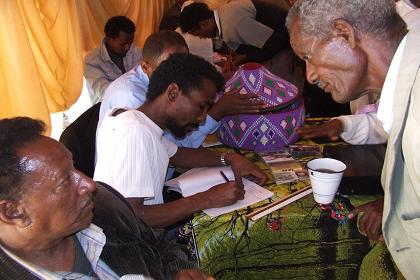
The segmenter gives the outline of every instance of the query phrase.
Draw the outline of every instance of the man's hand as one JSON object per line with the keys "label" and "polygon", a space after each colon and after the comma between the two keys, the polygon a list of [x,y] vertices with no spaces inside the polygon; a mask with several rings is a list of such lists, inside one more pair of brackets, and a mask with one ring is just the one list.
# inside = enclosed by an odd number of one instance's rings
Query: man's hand
{"label": "man's hand", "polygon": [[242,181],[242,177],[247,176],[254,177],[259,185],[264,185],[267,179],[266,175],[260,168],[250,161],[241,155],[234,153],[228,153],[225,157],[228,162],[231,166],[232,170],[234,174],[237,185],[243,186]]}
{"label": "man's hand", "polygon": [[178,272],[175,277],[175,280],[204,280],[208,279],[207,277],[201,270],[197,269],[185,269]]}
{"label": "man's hand", "polygon": [[206,199],[209,204],[209,208],[216,208],[225,206],[230,205],[234,203],[239,200],[243,200],[245,192],[242,186],[237,185],[234,181],[225,183],[214,186],[205,192]]}
{"label": "man's hand", "polygon": [[304,139],[309,139],[319,137],[324,137],[324,136],[328,137],[332,141],[336,141],[339,139],[339,135],[342,133],[343,129],[343,125],[341,121],[337,119],[333,119],[333,120],[318,126],[304,127],[299,128],[296,130],[299,135]]}
{"label": "man's hand", "polygon": [[231,115],[247,113],[257,113],[261,110],[267,108],[265,102],[257,98],[257,95],[252,95],[238,94],[239,89],[234,89],[224,94],[215,104],[214,104],[208,114],[213,118],[218,121],[224,117],[224,116]]}
{"label": "man's hand", "polygon": [[381,228],[382,224],[383,202],[383,198],[377,200],[360,206],[355,208],[348,214],[348,218],[351,219],[355,217],[360,213],[363,213],[363,216],[359,220],[359,229],[360,233],[368,237],[372,241],[380,240],[383,241],[382,231]]}

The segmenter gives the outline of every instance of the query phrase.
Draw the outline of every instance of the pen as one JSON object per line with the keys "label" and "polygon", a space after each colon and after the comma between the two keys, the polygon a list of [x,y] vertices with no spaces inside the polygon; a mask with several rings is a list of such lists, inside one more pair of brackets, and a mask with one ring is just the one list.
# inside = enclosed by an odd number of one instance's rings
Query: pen
{"label": "pen", "polygon": [[228,178],[223,171],[220,171],[220,173],[227,183],[228,181],[229,183],[229,179]]}

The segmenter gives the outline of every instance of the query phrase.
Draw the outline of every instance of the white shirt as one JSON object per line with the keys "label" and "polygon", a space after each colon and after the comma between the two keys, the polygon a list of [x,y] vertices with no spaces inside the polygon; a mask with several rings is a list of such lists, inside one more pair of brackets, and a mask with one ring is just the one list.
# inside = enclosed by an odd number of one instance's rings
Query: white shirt
{"label": "white shirt", "polygon": [[250,0],[238,0],[236,1],[232,1],[222,6],[216,11],[214,11],[215,19],[220,35],[230,49],[235,50],[241,45],[250,45],[258,48],[262,48],[266,42],[274,32],[274,30],[256,20],[256,8]]}
{"label": "white shirt", "polygon": [[213,58],[213,44],[211,39],[209,38],[201,38],[197,36],[195,36],[189,33],[183,33],[179,27],[175,30],[175,31],[181,35],[187,43],[188,47],[190,53],[201,57],[207,61],[212,64],[214,63]]}
{"label": "white shirt", "polygon": [[149,78],[143,71],[140,65],[138,63],[137,66],[121,76],[109,85],[105,92],[100,108],[98,126],[99,128],[103,119],[109,110],[116,108],[136,109],[146,101],[146,94],[149,82]]}
{"label": "white shirt", "polygon": [[394,55],[392,60],[384,82],[381,94],[377,115],[378,119],[382,122],[384,130],[389,133],[392,125],[393,119],[393,101],[397,79],[403,53],[407,40],[407,36],[405,36],[399,45]]}
{"label": "white shirt", "polygon": [[141,112],[136,110],[130,110],[113,117],[113,110],[105,117],[98,131],[97,147],[98,155],[94,176],[94,180],[103,182],[111,186],[121,193],[125,198],[144,198],[144,205],[151,205],[163,203],[162,191],[169,160],[177,151],[177,146],[163,137],[163,130],[158,126],[154,122]]}

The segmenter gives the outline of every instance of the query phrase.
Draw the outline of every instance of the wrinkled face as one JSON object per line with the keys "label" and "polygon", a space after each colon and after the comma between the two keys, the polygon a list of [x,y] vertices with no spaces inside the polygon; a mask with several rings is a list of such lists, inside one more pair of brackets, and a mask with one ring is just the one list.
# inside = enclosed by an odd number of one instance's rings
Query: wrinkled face
{"label": "wrinkled face", "polygon": [[203,38],[215,38],[217,35],[217,26],[215,22],[214,18],[208,18],[210,19],[206,19],[199,22],[199,28],[191,31],[188,33],[192,33],[190,34]]}
{"label": "wrinkled face", "polygon": [[299,31],[299,20],[295,20],[292,25],[290,31],[290,39],[291,45],[294,51],[306,64],[306,73],[308,82],[317,85],[325,91],[331,94],[333,99],[339,103],[345,103],[358,98],[366,93],[368,89],[364,86],[367,75],[367,58],[364,52],[357,47],[352,47],[344,36],[332,35],[326,39],[320,39],[314,36],[304,36]]}
{"label": "wrinkled face", "polygon": [[94,181],[75,169],[74,169],[71,154],[62,144],[50,138],[42,136],[38,139],[27,144],[17,151],[22,157],[22,161],[26,174],[23,183],[24,194],[20,201],[20,205],[24,208],[27,215],[27,228],[31,235],[38,239],[53,240],[62,238],[88,227],[91,222],[93,215],[92,211],[94,206],[92,196],[96,189],[96,185]]}
{"label": "wrinkled face", "polygon": [[198,127],[200,124],[204,123],[209,108],[213,105],[217,90],[213,82],[203,78],[203,86],[199,89],[194,89],[187,93],[181,93],[177,96],[174,104],[175,108],[172,115],[167,120],[165,125],[176,137],[181,138]]}
{"label": "wrinkled face", "polygon": [[134,34],[127,33],[121,30],[118,36],[119,37],[113,38],[107,37],[106,40],[108,47],[115,53],[121,56],[125,56],[128,51],[129,50],[134,39]]}

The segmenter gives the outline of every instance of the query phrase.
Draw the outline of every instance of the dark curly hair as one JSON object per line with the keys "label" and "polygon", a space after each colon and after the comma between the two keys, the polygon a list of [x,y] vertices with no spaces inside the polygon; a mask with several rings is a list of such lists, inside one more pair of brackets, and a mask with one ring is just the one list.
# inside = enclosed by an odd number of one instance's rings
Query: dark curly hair
{"label": "dark curly hair", "polygon": [[202,87],[203,83],[203,79],[207,79],[214,83],[218,91],[221,91],[224,85],[224,77],[218,72],[214,66],[202,58],[191,54],[183,53],[176,53],[171,55],[168,59],[162,62],[153,73],[150,80],[147,95],[147,100],[151,101],[164,93],[168,86],[172,83],[176,83],[184,93],[188,93],[193,89],[198,89]]}
{"label": "dark curly hair", "polygon": [[180,25],[182,32],[186,33],[187,32],[193,31],[199,29],[199,22],[213,17],[215,15],[214,14],[205,3],[193,3],[184,8],[180,15]]}
{"label": "dark curly hair", "polygon": [[40,137],[45,130],[45,125],[42,121],[33,119],[26,117],[15,117],[17,118],[3,119],[0,120],[0,199],[15,200],[19,198],[22,190],[21,185],[24,172],[23,166],[19,163],[21,159],[18,155],[17,151],[26,143]]}
{"label": "dark curly hair", "polygon": [[108,20],[105,25],[104,30],[105,36],[109,37],[110,38],[117,38],[119,35],[120,31],[122,31],[129,34],[134,34],[136,30],[135,24],[128,17],[122,16],[115,16],[108,19]]}

